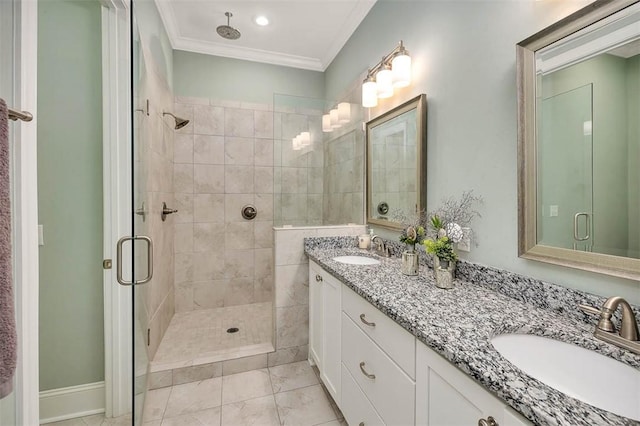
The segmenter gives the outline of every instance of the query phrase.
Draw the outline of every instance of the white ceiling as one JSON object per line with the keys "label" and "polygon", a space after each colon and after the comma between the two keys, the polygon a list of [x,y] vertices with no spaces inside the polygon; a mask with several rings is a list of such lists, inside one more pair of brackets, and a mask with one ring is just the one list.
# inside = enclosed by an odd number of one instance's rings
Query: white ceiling
{"label": "white ceiling", "polygon": [[[318,71],[324,71],[347,41],[377,0],[159,0],[155,0],[174,49],[287,66]],[[242,32],[239,40],[227,40],[219,36],[216,31],[217,26],[227,24],[226,11],[233,13],[230,25]],[[253,21],[257,15],[265,15],[271,23],[265,27],[260,27]]]}

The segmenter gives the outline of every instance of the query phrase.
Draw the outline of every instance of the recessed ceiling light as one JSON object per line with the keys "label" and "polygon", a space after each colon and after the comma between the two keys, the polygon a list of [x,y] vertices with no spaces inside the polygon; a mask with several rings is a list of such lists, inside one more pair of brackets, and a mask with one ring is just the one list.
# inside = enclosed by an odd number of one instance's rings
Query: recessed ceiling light
{"label": "recessed ceiling light", "polygon": [[269,24],[269,21],[267,17],[260,15],[262,16],[257,16],[255,19],[256,24],[260,26],[265,26]]}

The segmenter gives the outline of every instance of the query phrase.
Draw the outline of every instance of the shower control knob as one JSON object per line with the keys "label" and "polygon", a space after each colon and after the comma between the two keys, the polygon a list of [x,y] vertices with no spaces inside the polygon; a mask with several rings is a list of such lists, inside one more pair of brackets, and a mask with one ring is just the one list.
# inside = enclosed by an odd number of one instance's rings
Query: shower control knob
{"label": "shower control knob", "polygon": [[176,209],[172,209],[167,207],[166,202],[163,202],[161,217],[162,221],[164,221],[166,220],[166,216],[170,214],[176,213],[179,211]]}
{"label": "shower control knob", "polygon": [[241,214],[244,219],[249,220],[253,220],[257,215],[257,209],[252,205],[246,205],[242,207]]}

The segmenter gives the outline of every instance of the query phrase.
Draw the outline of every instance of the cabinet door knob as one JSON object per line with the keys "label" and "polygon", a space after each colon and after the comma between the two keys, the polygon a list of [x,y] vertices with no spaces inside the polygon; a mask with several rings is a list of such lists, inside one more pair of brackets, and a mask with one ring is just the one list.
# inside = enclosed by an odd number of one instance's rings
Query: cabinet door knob
{"label": "cabinet door knob", "polygon": [[364,422],[360,422],[359,425],[360,426],[365,426],[365,423]]}
{"label": "cabinet door knob", "polygon": [[368,326],[374,327],[376,326],[375,322],[370,322],[365,319],[365,315],[364,313],[360,315],[360,318],[361,322]]}
{"label": "cabinet door knob", "polygon": [[484,419],[479,419],[478,424],[478,426],[499,426],[499,425],[492,416],[489,416],[486,420]]}
{"label": "cabinet door knob", "polygon": [[315,278],[316,282],[322,282],[323,280],[322,276],[321,276],[318,274],[316,274]]}
{"label": "cabinet door knob", "polygon": [[361,362],[359,366],[360,366],[361,372],[368,378],[372,380],[375,380],[376,376],[374,374],[370,374],[364,369],[365,363],[366,362]]}

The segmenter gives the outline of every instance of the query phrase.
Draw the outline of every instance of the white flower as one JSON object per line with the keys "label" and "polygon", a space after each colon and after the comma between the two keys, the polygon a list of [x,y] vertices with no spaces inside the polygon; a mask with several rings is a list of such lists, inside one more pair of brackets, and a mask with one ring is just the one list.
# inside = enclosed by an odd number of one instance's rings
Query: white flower
{"label": "white flower", "polygon": [[463,239],[464,235],[464,233],[461,227],[461,226],[456,223],[450,222],[452,223],[448,223],[445,227],[446,234],[450,240],[454,243],[458,243],[459,242]]}
{"label": "white flower", "polygon": [[437,237],[440,238],[447,236],[447,233],[445,229],[443,228],[442,228],[438,230]]}

